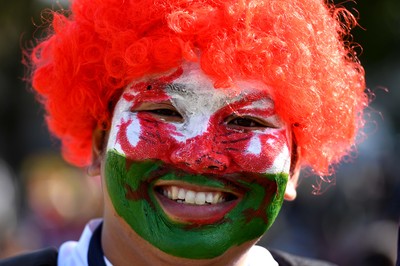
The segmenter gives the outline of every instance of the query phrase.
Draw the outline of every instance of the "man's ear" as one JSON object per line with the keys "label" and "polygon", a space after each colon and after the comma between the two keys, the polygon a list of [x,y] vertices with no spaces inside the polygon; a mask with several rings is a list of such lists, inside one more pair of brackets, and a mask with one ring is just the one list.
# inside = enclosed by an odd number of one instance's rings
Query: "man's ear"
{"label": "man's ear", "polygon": [[300,158],[300,150],[299,150],[295,140],[293,137],[292,150],[291,161],[290,174],[288,182],[286,188],[284,198],[285,200],[292,201],[296,198],[297,194],[297,186],[298,180],[300,173],[300,162],[299,164]]}
{"label": "man's ear", "polygon": [[292,201],[296,198],[297,194],[297,183],[300,172],[300,169],[298,169],[293,172],[293,173],[290,174],[288,182],[286,188],[284,198],[285,200]]}
{"label": "man's ear", "polygon": [[100,129],[95,129],[92,136],[92,160],[91,164],[87,167],[87,174],[90,176],[96,176],[100,175],[100,173],[103,150],[105,143],[105,131]]}

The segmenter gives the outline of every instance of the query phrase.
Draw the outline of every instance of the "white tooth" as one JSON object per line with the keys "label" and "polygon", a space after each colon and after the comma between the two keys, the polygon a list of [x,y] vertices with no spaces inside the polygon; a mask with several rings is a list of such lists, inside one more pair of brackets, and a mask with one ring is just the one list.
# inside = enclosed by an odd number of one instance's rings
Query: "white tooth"
{"label": "white tooth", "polygon": [[166,189],[165,189],[162,190],[164,196],[166,196],[167,198],[168,194]]}
{"label": "white tooth", "polygon": [[218,203],[219,199],[221,195],[220,193],[216,193],[213,195],[213,199],[212,204],[214,204]]}
{"label": "white tooth", "polygon": [[186,193],[185,202],[188,203],[192,204],[195,203],[195,192],[193,191],[188,190]]}
{"label": "white tooth", "polygon": [[176,186],[172,186],[171,189],[172,199],[174,200],[178,199],[178,188]]}
{"label": "white tooth", "polygon": [[206,202],[211,203],[213,202],[213,193],[209,192],[206,194]]}
{"label": "white tooth", "polygon": [[224,197],[221,196],[218,201],[218,203],[224,202],[225,201]]}
{"label": "white tooth", "polygon": [[177,195],[178,199],[183,199],[181,200],[185,199],[186,193],[186,191],[184,189],[180,188],[178,192],[178,197]]}
{"label": "white tooth", "polygon": [[203,205],[205,204],[205,200],[206,196],[204,192],[198,192],[197,194],[196,192],[195,203],[198,205]]}
{"label": "white tooth", "polygon": [[167,190],[168,194],[168,198],[171,199],[172,199],[172,194],[171,189],[169,189]]}

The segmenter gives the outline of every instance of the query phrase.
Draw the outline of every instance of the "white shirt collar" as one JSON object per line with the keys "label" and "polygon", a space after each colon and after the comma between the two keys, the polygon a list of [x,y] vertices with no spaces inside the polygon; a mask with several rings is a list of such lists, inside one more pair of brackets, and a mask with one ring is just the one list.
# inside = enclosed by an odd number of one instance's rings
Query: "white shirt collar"
{"label": "white shirt collar", "polygon": [[[94,219],[89,222],[85,227],[79,241],[68,241],[62,244],[59,250],[58,261],[58,266],[88,266],[87,259],[88,249],[91,237],[94,231],[97,227],[102,221],[102,219]],[[253,246],[249,251],[246,257],[244,265],[247,266],[261,266],[265,265],[274,266],[278,266],[278,263],[274,260],[272,256],[268,250],[260,246]],[[107,266],[112,266],[105,256],[104,258]]]}
{"label": "white shirt collar", "polygon": [[[97,227],[102,221],[102,219],[94,219],[89,222],[85,227],[81,236],[78,242],[74,241],[68,241],[62,244],[59,250],[57,266],[88,266],[87,259],[88,249],[91,237],[94,231]],[[107,266],[112,266],[112,264],[104,257]]]}

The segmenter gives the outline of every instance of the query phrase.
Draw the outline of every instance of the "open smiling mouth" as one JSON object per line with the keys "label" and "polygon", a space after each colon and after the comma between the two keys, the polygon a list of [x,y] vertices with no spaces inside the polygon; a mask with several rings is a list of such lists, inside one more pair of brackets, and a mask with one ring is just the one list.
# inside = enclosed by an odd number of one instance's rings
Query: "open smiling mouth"
{"label": "open smiling mouth", "polygon": [[179,222],[203,225],[216,223],[223,220],[226,214],[239,203],[242,197],[241,193],[215,189],[215,188],[192,185],[184,182],[162,182],[162,181],[155,184],[154,189],[156,197],[161,207],[170,219]]}

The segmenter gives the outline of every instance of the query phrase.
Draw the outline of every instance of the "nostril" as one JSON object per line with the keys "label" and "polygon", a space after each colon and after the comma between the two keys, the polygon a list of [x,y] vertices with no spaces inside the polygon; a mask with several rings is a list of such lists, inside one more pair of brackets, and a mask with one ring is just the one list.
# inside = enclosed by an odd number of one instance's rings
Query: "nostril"
{"label": "nostril", "polygon": [[213,161],[213,162],[203,168],[204,170],[219,171],[225,171],[227,169],[227,165],[225,163],[217,161]]}
{"label": "nostril", "polygon": [[177,149],[171,153],[171,162],[175,165],[184,169],[189,169],[200,172],[217,172],[225,171],[229,166],[229,160],[224,154],[218,153],[212,150],[206,149],[202,145],[201,147],[190,145],[185,146]]}

